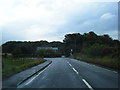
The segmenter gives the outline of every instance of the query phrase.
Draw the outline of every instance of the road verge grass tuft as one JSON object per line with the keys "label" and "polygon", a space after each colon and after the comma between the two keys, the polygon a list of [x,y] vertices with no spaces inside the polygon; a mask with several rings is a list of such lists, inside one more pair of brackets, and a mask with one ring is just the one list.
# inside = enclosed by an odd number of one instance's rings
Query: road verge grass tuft
{"label": "road verge grass tuft", "polygon": [[4,58],[2,60],[2,78],[4,79],[11,76],[24,70],[37,65],[42,63],[46,61],[47,60],[41,59],[16,59],[10,58],[12,59]]}
{"label": "road verge grass tuft", "polygon": [[119,68],[120,62],[116,59],[111,58],[107,57],[97,58],[89,57],[77,56],[73,56],[70,58],[72,58],[83,61],[90,63],[96,64],[102,66],[112,69],[117,70],[119,69],[120,71],[120,66]]}

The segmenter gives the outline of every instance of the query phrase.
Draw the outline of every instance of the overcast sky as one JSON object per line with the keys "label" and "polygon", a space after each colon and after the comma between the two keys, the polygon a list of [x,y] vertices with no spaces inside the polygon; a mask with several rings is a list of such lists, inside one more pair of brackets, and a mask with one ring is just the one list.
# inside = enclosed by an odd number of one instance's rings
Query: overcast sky
{"label": "overcast sky", "polygon": [[[118,17],[118,3],[116,2],[87,2],[88,0],[84,0],[85,2],[81,2],[81,0],[0,0],[0,34],[2,31],[2,43],[4,43],[8,41],[21,41],[19,40],[28,41],[46,40],[49,41],[61,41],[64,39],[64,35],[68,33],[80,33],[82,34],[91,31],[93,31],[98,34],[109,34],[113,39],[117,39],[118,37],[118,21],[117,23]],[[114,1],[112,0],[107,0],[110,1]],[[116,1],[118,0],[113,0]]]}

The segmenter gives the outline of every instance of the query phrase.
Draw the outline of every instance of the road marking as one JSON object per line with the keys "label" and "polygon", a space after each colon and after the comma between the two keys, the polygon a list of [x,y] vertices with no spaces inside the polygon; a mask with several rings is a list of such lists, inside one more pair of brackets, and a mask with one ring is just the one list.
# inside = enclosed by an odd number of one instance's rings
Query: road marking
{"label": "road marking", "polygon": [[69,65],[72,67],[72,65],[70,63]]}
{"label": "road marking", "polygon": [[72,65],[67,61],[67,62],[72,68]]}
{"label": "road marking", "polygon": [[26,85],[27,85],[33,81],[36,77],[37,76],[33,77],[30,81],[25,84]]}
{"label": "road marking", "polygon": [[103,69],[111,72],[118,73],[115,71],[104,68]]}
{"label": "road marking", "polygon": [[82,80],[87,86],[90,90],[94,90],[90,85],[85,79],[82,79]]}
{"label": "road marking", "polygon": [[76,74],[78,74],[78,71],[67,61],[68,64],[72,67],[73,71],[75,71]]}
{"label": "road marking", "polygon": [[82,62],[87,64],[91,66],[94,66],[98,68],[102,68],[102,69],[115,73],[119,73],[116,71],[105,68],[101,67],[102,66],[94,65],[94,64],[81,61]]}
{"label": "road marking", "polygon": [[114,73],[118,73],[119,72],[113,71]]}
{"label": "road marking", "polygon": [[92,64],[90,65],[94,66],[98,68],[101,68],[108,71],[115,73],[119,73],[116,71],[105,68]]}
{"label": "road marking", "polygon": [[71,68],[77,73],[78,74],[77,70],[75,68]]}
{"label": "road marking", "polygon": [[68,61],[66,62],[69,64],[70,64]]}
{"label": "road marking", "polygon": [[[87,86],[90,90],[94,90],[90,85],[85,79],[82,79],[82,80]],[[75,71],[76,74],[78,74],[78,71],[67,61],[68,64],[72,67],[73,71]]]}
{"label": "road marking", "polygon": [[40,72],[34,77],[31,79],[30,78],[30,82],[29,80],[25,85],[28,85],[29,84],[37,77],[49,67],[50,67],[51,63],[50,65],[48,65],[45,69]]}

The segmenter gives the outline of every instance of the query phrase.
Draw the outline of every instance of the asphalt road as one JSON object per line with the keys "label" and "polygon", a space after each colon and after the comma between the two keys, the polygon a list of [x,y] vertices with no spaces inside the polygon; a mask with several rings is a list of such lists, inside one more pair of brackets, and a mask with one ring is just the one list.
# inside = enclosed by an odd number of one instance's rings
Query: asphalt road
{"label": "asphalt road", "polygon": [[40,72],[36,75],[32,77],[31,78],[20,85],[19,84],[18,88],[87,88],[91,90],[95,89],[96,88],[118,88],[118,73],[114,71],[109,70],[101,67],[95,66],[97,65],[90,64],[80,61],[74,60],[76,59],[64,58],[47,58],[48,60],[52,60],[52,64],[51,64],[46,68],[42,71]]}

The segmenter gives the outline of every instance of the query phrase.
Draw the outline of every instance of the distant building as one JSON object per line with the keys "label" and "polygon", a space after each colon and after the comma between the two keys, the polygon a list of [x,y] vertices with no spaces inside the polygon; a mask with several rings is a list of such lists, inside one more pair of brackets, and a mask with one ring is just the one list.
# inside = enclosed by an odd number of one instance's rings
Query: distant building
{"label": "distant building", "polygon": [[56,47],[37,47],[37,50],[46,49],[50,49],[56,51],[59,49]]}

